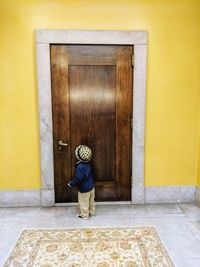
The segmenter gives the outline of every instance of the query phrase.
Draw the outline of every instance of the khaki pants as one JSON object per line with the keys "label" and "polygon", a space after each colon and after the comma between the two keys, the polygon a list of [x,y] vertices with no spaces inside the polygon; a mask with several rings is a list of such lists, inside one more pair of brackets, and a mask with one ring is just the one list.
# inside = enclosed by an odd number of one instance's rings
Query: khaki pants
{"label": "khaki pants", "polygon": [[96,210],[95,205],[95,200],[94,202],[95,194],[95,189],[94,187],[91,191],[84,193],[82,193],[78,192],[78,199],[80,211],[80,215],[83,217],[88,218],[90,214],[91,216],[95,215]]}

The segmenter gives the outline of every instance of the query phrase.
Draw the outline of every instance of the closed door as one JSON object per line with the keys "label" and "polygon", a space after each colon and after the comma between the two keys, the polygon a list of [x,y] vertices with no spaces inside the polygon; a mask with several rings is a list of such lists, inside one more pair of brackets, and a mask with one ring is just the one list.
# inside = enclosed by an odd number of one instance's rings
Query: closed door
{"label": "closed door", "polygon": [[133,85],[131,60],[133,52],[133,46],[61,45],[51,45],[51,65],[53,116],[53,131],[54,165],[55,193],[56,203],[71,202],[77,201],[77,190],[67,188],[67,181],[74,176],[76,159],[74,153],[76,147],[81,144],[85,144],[91,148],[93,153],[91,162],[93,169],[93,175],[95,179],[96,195],[96,201],[126,201],[131,200],[131,152],[132,148],[131,135],[132,103],[132,91]]}

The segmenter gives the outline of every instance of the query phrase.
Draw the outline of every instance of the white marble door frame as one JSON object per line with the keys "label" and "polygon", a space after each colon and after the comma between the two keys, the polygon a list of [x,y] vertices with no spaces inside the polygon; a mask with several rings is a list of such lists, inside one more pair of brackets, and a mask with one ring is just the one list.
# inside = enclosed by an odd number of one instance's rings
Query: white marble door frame
{"label": "white marble door frame", "polygon": [[134,79],[133,98],[133,120],[132,143],[132,197],[131,202],[135,204],[141,204],[145,202],[144,185],[144,144],[145,122],[146,76],[147,38],[147,33],[143,31],[114,31],[92,30],[36,30],[37,62],[38,97],[39,99],[39,114],[40,136],[40,154],[42,187],[41,192],[41,206],[50,206],[55,205],[54,174],[53,157],[53,138],[52,115],[51,84],[50,61],[50,44],[92,44],[133,45],[134,47],[134,62],[133,75]]}

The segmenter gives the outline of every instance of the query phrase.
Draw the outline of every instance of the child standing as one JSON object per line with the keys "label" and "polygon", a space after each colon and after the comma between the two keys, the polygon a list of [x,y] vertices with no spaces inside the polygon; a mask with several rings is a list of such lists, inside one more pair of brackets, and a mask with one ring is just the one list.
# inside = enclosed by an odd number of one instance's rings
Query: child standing
{"label": "child standing", "polygon": [[92,152],[90,148],[85,145],[79,145],[75,150],[75,155],[78,160],[76,164],[76,173],[74,178],[68,182],[68,186],[71,188],[72,187],[77,186],[78,190],[78,200],[79,204],[80,212],[76,217],[80,219],[88,219],[90,215],[91,216],[94,216],[96,211],[94,197],[95,199],[95,192],[94,183],[90,162],[92,156]]}

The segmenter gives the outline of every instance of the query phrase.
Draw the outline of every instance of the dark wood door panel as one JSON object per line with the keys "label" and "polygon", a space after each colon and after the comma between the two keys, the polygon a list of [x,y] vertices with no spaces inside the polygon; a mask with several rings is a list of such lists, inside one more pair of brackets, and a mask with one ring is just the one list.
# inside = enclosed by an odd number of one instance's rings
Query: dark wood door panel
{"label": "dark wood door panel", "polygon": [[117,182],[113,181],[114,182],[108,182],[108,180],[105,184],[105,182],[95,182],[95,200],[98,201],[118,201],[119,199],[118,189],[118,185]]}
{"label": "dark wood door panel", "polygon": [[[93,154],[92,163],[95,181],[103,181],[105,186],[108,181],[114,181],[116,177],[115,172],[116,167],[115,164],[115,111],[115,66],[70,66],[69,69],[70,105],[71,153],[72,154],[78,144],[85,144],[91,147]],[[72,160],[72,165],[75,164],[75,157]],[[103,194],[98,200],[100,200],[104,198]]]}
{"label": "dark wood door panel", "polygon": [[[130,126],[132,114],[132,86],[133,82],[131,60],[133,49],[131,46],[107,46],[51,45],[51,52],[52,97],[53,111],[54,160],[55,191],[56,189],[56,202],[73,202],[77,201],[77,194],[76,189],[71,190],[67,188],[66,183],[74,174],[76,159],[74,153],[75,148],[80,144],[85,144],[92,148],[93,154],[92,161],[93,169],[96,185],[96,201],[106,201],[127,200],[131,199],[131,140],[131,130]],[[69,146],[63,147],[60,151],[58,144],[59,139],[67,142]]]}
{"label": "dark wood door panel", "polygon": [[70,177],[70,159],[71,155],[68,147],[59,147],[58,145],[59,139],[66,143],[70,145],[69,116],[69,105],[68,82],[68,68],[67,51],[67,47],[63,45],[59,46],[54,45],[56,46],[51,46],[51,77],[52,93],[53,127],[53,141],[54,163],[54,171],[55,193],[56,191],[55,198],[56,202],[65,202],[67,197],[73,198],[69,190],[66,185],[66,179],[63,177]]}
{"label": "dark wood door panel", "polygon": [[86,66],[93,65],[115,65],[115,47],[113,46],[108,46],[82,45],[71,45],[73,46],[68,46],[68,64],[71,65],[88,65]]}
{"label": "dark wood door panel", "polygon": [[132,145],[131,137],[132,133],[131,130],[132,108],[132,86],[133,82],[131,62],[132,60],[131,56],[132,54],[132,47],[125,47],[117,47],[116,50],[116,175],[120,180],[120,184],[118,188],[119,192],[119,198],[123,201],[131,199],[131,189],[132,159],[131,155]]}

